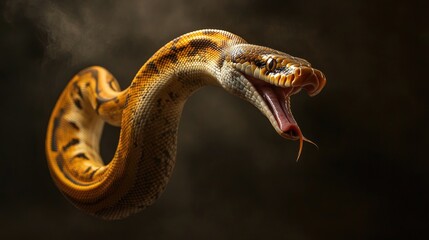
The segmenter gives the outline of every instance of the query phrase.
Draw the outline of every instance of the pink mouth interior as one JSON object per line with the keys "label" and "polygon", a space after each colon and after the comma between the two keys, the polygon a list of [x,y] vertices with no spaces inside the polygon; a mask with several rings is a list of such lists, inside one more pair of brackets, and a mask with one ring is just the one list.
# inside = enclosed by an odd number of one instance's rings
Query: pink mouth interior
{"label": "pink mouth interior", "polygon": [[283,88],[275,86],[258,79],[251,77],[247,77],[257,90],[260,95],[262,96],[272,112],[282,133],[281,136],[291,139],[298,139],[302,137],[302,133],[293,116],[290,109],[290,100],[289,96],[299,90],[292,87],[287,88]]}

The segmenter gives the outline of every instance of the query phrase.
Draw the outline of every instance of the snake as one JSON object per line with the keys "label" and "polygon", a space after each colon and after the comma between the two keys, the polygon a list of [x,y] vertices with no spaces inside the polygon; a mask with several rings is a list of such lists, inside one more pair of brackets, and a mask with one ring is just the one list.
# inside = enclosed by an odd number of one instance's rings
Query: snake
{"label": "snake", "polygon": [[[59,190],[74,206],[91,215],[108,220],[121,219],[145,209],[156,201],[165,189],[175,165],[178,127],[185,101],[197,90],[207,85],[220,87],[256,107],[269,121],[279,135],[289,140],[300,140],[298,159],[301,153],[303,141],[310,141],[304,137],[292,114],[290,97],[304,89],[309,96],[316,96],[326,85],[326,77],[321,71],[313,68],[308,61],[268,47],[250,44],[240,37],[227,31],[211,29],[205,29],[187,33],[165,44],[140,68],[128,88],[121,90],[118,81],[109,71],[100,66],[93,66],[82,70],[72,77],[55,104],[48,123],[45,146],[49,171],[55,184]],[[99,153],[100,141],[105,123],[120,127],[118,145],[111,161],[105,164]]]}

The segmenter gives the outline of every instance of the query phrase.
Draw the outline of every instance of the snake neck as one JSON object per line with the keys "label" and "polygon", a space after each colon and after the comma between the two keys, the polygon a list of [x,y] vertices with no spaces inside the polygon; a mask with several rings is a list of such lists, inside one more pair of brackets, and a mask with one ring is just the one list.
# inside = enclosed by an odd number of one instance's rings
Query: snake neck
{"label": "snake neck", "polygon": [[[117,172],[124,172],[123,178],[127,182],[126,186],[131,186],[125,192],[123,186],[119,191],[124,191],[120,204],[122,209],[126,206],[131,206],[128,212],[121,210],[122,215],[132,213],[152,204],[163,191],[170,177],[175,164],[178,126],[184,104],[190,95],[198,89],[206,85],[219,85],[220,71],[223,61],[222,55],[225,48],[235,40],[232,34],[216,34],[208,32],[212,35],[189,34],[172,41],[159,50],[139,71],[127,92],[128,96],[124,108],[123,116],[130,116],[122,119],[120,141],[112,166],[119,169],[112,168],[109,175],[113,175]],[[110,211],[114,212],[117,206],[103,211],[108,211],[100,215],[110,215]],[[140,196],[136,197],[135,192],[138,192]]]}

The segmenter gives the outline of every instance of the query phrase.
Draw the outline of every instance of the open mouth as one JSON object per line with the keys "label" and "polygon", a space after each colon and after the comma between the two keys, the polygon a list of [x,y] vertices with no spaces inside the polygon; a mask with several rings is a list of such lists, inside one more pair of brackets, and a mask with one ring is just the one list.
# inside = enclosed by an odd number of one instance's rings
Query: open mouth
{"label": "open mouth", "polygon": [[288,86],[278,86],[248,75],[249,74],[244,74],[245,76],[261,96],[271,112],[277,123],[279,133],[282,137],[293,140],[300,140],[300,145],[297,161],[299,159],[302,149],[303,141],[309,142],[315,145],[313,142],[304,137],[291,111],[290,96],[297,93],[302,89],[306,90],[309,95],[313,96],[319,93],[326,83],[326,80],[323,74],[319,71],[310,67],[298,68],[293,75],[289,76],[292,80]]}
{"label": "open mouth", "polygon": [[271,112],[275,118],[282,136],[289,139],[296,140],[303,136],[302,135],[301,131],[291,111],[290,96],[297,93],[301,90],[301,87],[281,87],[270,84],[262,80],[246,75],[246,77],[252,84],[264,100]]}

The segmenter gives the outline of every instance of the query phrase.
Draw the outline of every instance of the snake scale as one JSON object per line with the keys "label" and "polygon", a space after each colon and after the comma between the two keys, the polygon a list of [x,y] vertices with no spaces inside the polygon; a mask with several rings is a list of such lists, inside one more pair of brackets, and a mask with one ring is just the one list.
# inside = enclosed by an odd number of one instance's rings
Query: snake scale
{"label": "snake scale", "polygon": [[[46,140],[46,152],[51,175],[59,190],[78,208],[92,215],[106,219],[121,219],[146,208],[158,198],[165,188],[175,164],[177,136],[179,120],[186,99],[195,91],[205,85],[219,86],[232,94],[248,101],[262,112],[269,120],[276,131],[285,138],[300,141],[299,156],[304,138],[291,112],[289,97],[303,89],[311,96],[318,94],[325,85],[326,79],[322,72],[313,68],[307,61],[270,48],[249,44],[244,39],[226,31],[208,29],[187,33],[169,42],[156,52],[141,68],[127,89],[121,90],[116,79],[105,68],[94,66],[83,70],[73,77],[60,96],[54,108],[49,121]],[[121,128],[118,145],[113,158],[108,165],[104,163],[99,154],[100,139],[105,121]]]}

